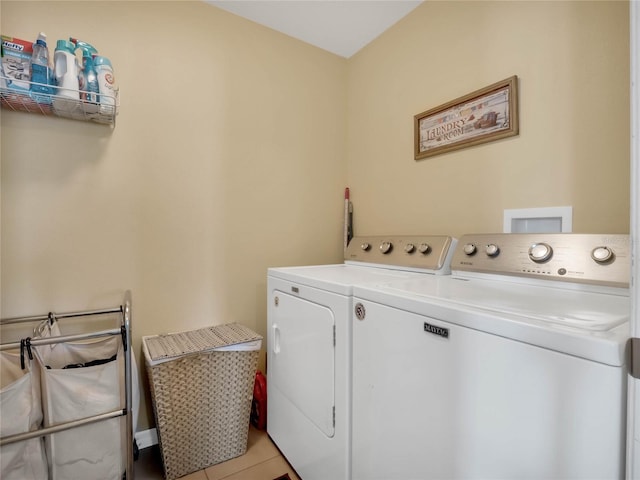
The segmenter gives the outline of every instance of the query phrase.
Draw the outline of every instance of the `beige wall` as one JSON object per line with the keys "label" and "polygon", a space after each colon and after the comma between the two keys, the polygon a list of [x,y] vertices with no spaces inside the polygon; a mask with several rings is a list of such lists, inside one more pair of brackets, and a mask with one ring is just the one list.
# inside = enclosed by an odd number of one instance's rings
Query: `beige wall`
{"label": "beige wall", "polygon": [[[629,220],[629,95],[628,2],[427,2],[347,61],[199,2],[26,2],[1,1],[1,32],[33,40],[41,29],[49,35],[51,52],[56,39],[72,35],[90,42],[113,61],[123,95],[116,128],[6,111],[1,111],[2,223],[1,262],[2,316],[103,307],[118,303],[125,288],[133,291],[135,351],[140,359],[140,336],[238,320],[266,335],[266,267],[277,265],[326,263],[341,261],[341,191],[349,184],[355,205],[355,234],[396,233],[464,233],[502,230],[502,209],[574,205],[574,232],[628,232]],[[418,161],[413,160],[413,115],[515,74],[520,77],[520,136]],[[139,429],[154,424],[143,413]]]}
{"label": "beige wall", "polygon": [[[466,233],[502,231],[503,209],[558,206],[574,206],[574,232],[629,232],[629,6],[627,2],[548,2],[428,1],[355,56],[349,61],[348,118],[348,179],[355,207],[355,234],[412,233],[438,233],[456,235]],[[515,74],[520,78],[520,136],[415,161],[413,151],[413,116]]]}
{"label": "beige wall", "polygon": [[[135,352],[141,360],[140,336],[237,321],[266,336],[266,269],[270,266],[341,261],[342,198],[346,177],[345,144],[346,60],[330,54],[200,2],[15,2],[1,1],[2,33],[34,40],[41,29],[47,33],[51,52],[57,39],[72,35],[89,42],[111,59],[121,88],[121,108],[115,129],[95,124],[2,111],[2,317],[118,305],[125,289],[133,290]],[[142,413],[141,426],[154,422]]]}

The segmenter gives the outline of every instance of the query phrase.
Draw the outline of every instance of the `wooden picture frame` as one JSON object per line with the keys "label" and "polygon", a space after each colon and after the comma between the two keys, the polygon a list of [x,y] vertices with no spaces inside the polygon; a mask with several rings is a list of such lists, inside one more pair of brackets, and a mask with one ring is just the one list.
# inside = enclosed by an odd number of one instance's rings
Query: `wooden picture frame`
{"label": "wooden picture frame", "polygon": [[414,145],[415,161],[443,153],[516,135],[519,133],[518,116],[518,76],[513,76],[414,116]]}

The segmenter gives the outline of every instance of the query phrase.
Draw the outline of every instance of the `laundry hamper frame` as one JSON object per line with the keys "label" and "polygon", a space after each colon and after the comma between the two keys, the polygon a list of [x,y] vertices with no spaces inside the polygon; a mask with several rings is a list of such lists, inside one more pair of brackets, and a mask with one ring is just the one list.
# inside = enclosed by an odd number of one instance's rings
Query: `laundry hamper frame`
{"label": "laundry hamper frame", "polygon": [[[27,339],[30,346],[50,345],[58,343],[71,342],[113,336],[121,336],[124,348],[124,386],[125,392],[124,404],[121,408],[79,419],[19,434],[12,435],[0,438],[0,446],[60,432],[90,424],[124,416],[126,428],[125,460],[124,471],[127,480],[134,478],[133,460],[132,385],[132,351],[131,344],[132,332],[131,328],[132,310],[131,291],[125,291],[123,304],[113,308],[62,313],[50,313],[34,316],[6,318],[0,320],[0,325],[40,322],[49,319],[59,320],[65,318],[84,317],[93,318],[105,315],[121,314],[120,328],[96,331],[89,333],[73,335],[64,335],[45,338]],[[8,342],[0,344],[0,350],[12,350],[20,347],[22,342]]]}

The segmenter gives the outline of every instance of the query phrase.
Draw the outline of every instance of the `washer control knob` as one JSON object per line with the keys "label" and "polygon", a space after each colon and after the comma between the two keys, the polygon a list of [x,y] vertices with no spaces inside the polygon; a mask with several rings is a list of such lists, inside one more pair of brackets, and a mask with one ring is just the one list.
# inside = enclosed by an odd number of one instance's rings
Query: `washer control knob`
{"label": "washer control knob", "polygon": [[392,251],[393,246],[391,242],[388,242],[386,241],[381,243],[379,248],[382,254],[387,254]]}
{"label": "washer control knob", "polygon": [[475,254],[476,252],[476,245],[474,244],[469,243],[464,245],[463,250],[464,253],[469,256]]}
{"label": "washer control knob", "polygon": [[552,257],[553,251],[550,245],[543,243],[538,243],[532,245],[529,249],[529,258],[533,261],[537,263],[542,263],[548,261]]}
{"label": "washer control knob", "polygon": [[487,256],[491,257],[495,257],[499,255],[500,251],[499,247],[495,244],[488,244],[485,249],[485,252]]}
{"label": "washer control knob", "polygon": [[365,242],[361,244],[361,248],[363,251],[367,251],[370,250],[371,246],[369,243]]}
{"label": "washer control knob", "polygon": [[404,248],[405,252],[408,253],[413,253],[415,250],[415,245],[411,243],[408,243]]}
{"label": "washer control knob", "polygon": [[430,245],[426,243],[422,243],[418,248],[418,251],[423,254],[425,254],[425,255],[429,253],[431,249]]}
{"label": "washer control knob", "polygon": [[592,250],[591,255],[592,259],[597,263],[604,264],[610,261],[614,258],[614,252],[608,247],[604,246],[600,246]]}

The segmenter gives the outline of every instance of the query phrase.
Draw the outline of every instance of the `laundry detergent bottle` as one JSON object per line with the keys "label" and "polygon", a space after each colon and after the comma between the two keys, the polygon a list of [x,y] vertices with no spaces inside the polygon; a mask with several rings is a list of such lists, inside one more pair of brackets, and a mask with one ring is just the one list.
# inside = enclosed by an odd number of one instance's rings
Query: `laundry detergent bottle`
{"label": "laundry detergent bottle", "polygon": [[117,114],[117,103],[118,89],[114,73],[110,60],[106,57],[102,56],[94,56],[93,59],[94,65],[97,73],[99,89],[100,101],[101,106],[100,109],[101,113],[106,114]]}
{"label": "laundry detergent bottle", "polygon": [[76,50],[82,50],[82,69],[80,98],[85,102],[96,104],[99,104],[99,87],[96,69],[93,60],[93,55],[99,53],[92,45],[70,37],[70,41],[76,45]]}
{"label": "laundry detergent bottle", "polygon": [[75,45],[69,41],[63,40],[58,40],[54,54],[54,76],[58,87],[57,94],[53,99],[53,106],[56,111],[71,112],[76,108],[79,101],[79,67],[77,59],[74,53]]}
{"label": "laundry detergent bottle", "polygon": [[63,40],[58,40],[54,55],[54,74],[58,88],[57,95],[70,99],[79,100],[79,82],[78,78],[79,72],[79,68],[77,59],[74,53],[75,45],[69,41]]}

